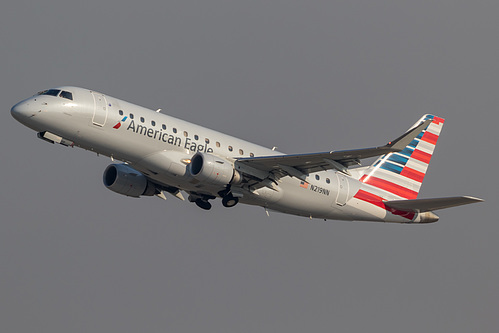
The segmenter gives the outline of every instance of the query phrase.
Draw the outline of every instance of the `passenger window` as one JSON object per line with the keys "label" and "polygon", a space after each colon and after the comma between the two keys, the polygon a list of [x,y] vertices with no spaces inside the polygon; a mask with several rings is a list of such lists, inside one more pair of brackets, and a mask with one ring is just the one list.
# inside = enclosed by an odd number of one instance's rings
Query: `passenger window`
{"label": "passenger window", "polygon": [[154,120],[152,120],[151,123],[152,126],[155,126],[156,124]]}
{"label": "passenger window", "polygon": [[186,138],[188,136],[188,132],[186,131],[183,132],[183,133]]}
{"label": "passenger window", "polygon": [[73,97],[71,92],[66,91],[62,91],[60,95],[60,97],[65,98],[71,100],[73,100]]}
{"label": "passenger window", "polygon": [[166,125],[164,124],[162,124],[162,129],[165,130],[166,130]]}
{"label": "passenger window", "polygon": [[134,119],[134,115],[130,113],[130,119]]}
{"label": "passenger window", "polygon": [[326,178],[326,183],[329,184],[330,184],[330,179],[328,178]]}
{"label": "passenger window", "polygon": [[199,136],[198,135],[194,135],[194,139],[197,140],[199,140]]}
{"label": "passenger window", "polygon": [[123,111],[121,110],[119,110],[119,115],[122,116],[123,115]]}
{"label": "passenger window", "polygon": [[207,144],[211,142],[210,141],[208,138],[205,138],[205,141]]}
{"label": "passenger window", "polygon": [[233,151],[233,147],[232,146],[228,146],[228,149],[231,153]]}
{"label": "passenger window", "polygon": [[254,157],[254,153],[251,152],[250,155],[250,157]]}
{"label": "passenger window", "polygon": [[239,154],[242,155],[243,155],[243,150],[241,149],[239,149]]}
{"label": "passenger window", "polygon": [[220,148],[221,145],[220,142],[216,142],[216,147]]}
{"label": "passenger window", "polygon": [[320,176],[319,175],[315,175],[316,180],[320,180]]}
{"label": "passenger window", "polygon": [[173,128],[173,132],[176,133],[177,133],[177,129],[175,128]]}
{"label": "passenger window", "polygon": [[143,124],[145,121],[144,117],[140,117],[140,120]]}

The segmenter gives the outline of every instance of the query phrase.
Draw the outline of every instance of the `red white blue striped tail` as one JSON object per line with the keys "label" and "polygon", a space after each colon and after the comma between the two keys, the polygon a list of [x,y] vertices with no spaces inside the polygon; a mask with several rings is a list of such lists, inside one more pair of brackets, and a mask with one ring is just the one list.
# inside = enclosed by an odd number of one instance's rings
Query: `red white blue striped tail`
{"label": "red white blue striped tail", "polygon": [[415,199],[418,194],[436,145],[439,136],[445,119],[432,115],[424,115],[411,129],[415,127],[425,120],[431,119],[432,121],[404,150],[396,153],[390,153],[382,156],[375,161],[365,172],[361,177],[360,181],[382,190],[384,198],[389,199],[395,198],[408,199]]}

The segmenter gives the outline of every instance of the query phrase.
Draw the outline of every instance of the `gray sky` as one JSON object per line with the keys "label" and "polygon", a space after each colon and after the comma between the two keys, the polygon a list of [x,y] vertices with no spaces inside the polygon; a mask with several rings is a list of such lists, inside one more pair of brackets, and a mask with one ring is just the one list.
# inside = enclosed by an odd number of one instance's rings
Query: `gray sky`
{"label": "gray sky", "polygon": [[[7,1],[0,12],[1,99],[3,107],[0,120],[2,162],[0,244],[0,330],[4,332],[468,332],[496,332],[499,325],[499,242],[499,224],[494,212],[498,183],[493,172],[497,157],[499,26],[497,1],[295,1],[93,1]],[[486,203],[440,211],[440,222],[422,226],[312,220],[275,213],[268,218],[262,208],[239,205],[225,210],[219,201],[209,213],[171,197],[165,202],[156,198],[130,199],[105,189],[100,178],[109,160],[82,150],[52,145],[37,139],[35,133],[15,121],[8,112],[13,104],[43,89],[66,84],[87,87],[215,129],[290,153],[369,147],[397,137],[425,113],[434,113],[447,119],[419,197],[473,195],[487,199]]]}

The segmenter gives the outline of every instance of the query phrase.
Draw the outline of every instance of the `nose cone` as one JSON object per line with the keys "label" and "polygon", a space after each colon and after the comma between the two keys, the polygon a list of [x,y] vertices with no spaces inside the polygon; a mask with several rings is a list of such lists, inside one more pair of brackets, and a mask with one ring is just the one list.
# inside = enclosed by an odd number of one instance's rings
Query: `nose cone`
{"label": "nose cone", "polygon": [[25,100],[18,103],[11,108],[11,115],[18,121],[22,123],[26,123],[24,122],[29,118],[33,117],[34,113],[30,104],[29,100]]}

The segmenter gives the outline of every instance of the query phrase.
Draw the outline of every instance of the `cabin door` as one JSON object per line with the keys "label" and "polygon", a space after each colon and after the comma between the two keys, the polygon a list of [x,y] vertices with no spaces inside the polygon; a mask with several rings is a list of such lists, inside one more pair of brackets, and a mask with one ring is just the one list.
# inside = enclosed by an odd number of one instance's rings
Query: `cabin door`
{"label": "cabin door", "polygon": [[94,125],[102,127],[105,123],[107,119],[107,115],[108,111],[107,102],[104,95],[93,92],[92,91],[92,95],[94,100],[94,112],[93,116],[92,121]]}
{"label": "cabin door", "polygon": [[346,203],[348,198],[349,192],[349,183],[347,177],[341,173],[337,172],[336,175],[338,183],[338,192],[336,200],[336,204],[340,206],[344,206]]}

